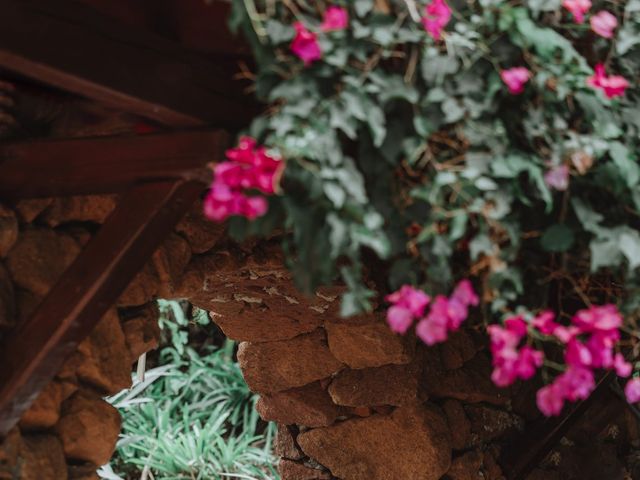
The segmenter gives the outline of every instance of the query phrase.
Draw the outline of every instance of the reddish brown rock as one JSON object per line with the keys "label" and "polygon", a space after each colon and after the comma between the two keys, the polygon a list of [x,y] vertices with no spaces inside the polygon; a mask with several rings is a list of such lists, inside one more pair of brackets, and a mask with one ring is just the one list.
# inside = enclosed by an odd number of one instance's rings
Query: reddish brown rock
{"label": "reddish brown rock", "polygon": [[152,263],[160,281],[160,288],[158,291],[158,295],[163,298],[170,298],[173,294],[178,283],[183,273],[191,258],[191,248],[184,238],[174,233],[172,233],[157,251],[152,255]]}
{"label": "reddish brown rock", "polygon": [[451,433],[452,439],[452,446],[454,450],[461,450],[467,448],[471,441],[471,423],[467,417],[462,404],[458,400],[449,399],[444,402],[443,407]]}
{"label": "reddish brown rock", "polygon": [[0,263],[0,329],[14,326],[16,322],[16,301],[15,294],[12,282],[8,272],[2,263]]}
{"label": "reddish brown rock", "polygon": [[262,342],[285,340],[313,331],[328,318],[336,318],[339,304],[338,294],[332,289],[321,289],[314,297],[307,297],[297,290],[280,254],[274,251],[274,257],[268,261],[245,259],[231,252],[218,252],[195,258],[187,268],[181,283],[173,294],[177,298],[187,298],[195,305],[210,312],[213,320],[219,325],[228,337],[241,341]]}
{"label": "reddish brown rock", "polygon": [[481,480],[485,477],[481,471],[481,469],[483,462],[483,454],[478,451],[470,451],[454,459],[452,463],[451,469],[447,472],[447,476],[452,480]]}
{"label": "reddish brown rock", "polygon": [[16,285],[37,295],[44,296],[55,283],[80,252],[80,248],[72,237],[52,230],[39,228],[32,228],[22,232],[16,244],[7,257],[7,267]]}
{"label": "reddish brown rock", "polygon": [[80,355],[76,372],[78,378],[97,387],[108,394],[114,394],[131,386],[131,370],[130,353],[119,320],[117,310],[111,309],[105,315],[92,332],[78,347],[77,355]]}
{"label": "reddish brown rock", "polygon": [[43,295],[38,295],[23,289],[18,289],[15,291],[16,309],[16,322],[19,323],[28,319],[42,301],[44,297]]}
{"label": "reddish brown rock", "polygon": [[318,381],[308,385],[272,394],[263,394],[257,402],[256,409],[263,419],[267,421],[274,421],[284,424],[297,424],[309,427],[327,426],[333,423],[340,414],[340,408],[333,403],[331,397]]}
{"label": "reddish brown rock", "polygon": [[399,408],[390,415],[375,415],[370,417],[345,421],[329,427],[320,428],[301,433],[298,437],[299,444],[305,453],[330,469],[333,475],[346,480],[438,480],[449,470],[451,459],[450,433],[443,415],[437,408],[429,405],[414,405]]}
{"label": "reddish brown rock", "polygon": [[430,396],[444,398],[452,398],[460,400],[466,403],[474,403],[485,402],[497,405],[504,405],[508,403],[509,399],[507,395],[508,391],[500,389],[491,382],[490,377],[492,368],[488,359],[484,353],[478,353],[461,368],[456,370],[444,370],[438,348],[425,348],[424,355],[423,385],[426,391]]}
{"label": "reddish brown rock", "polygon": [[296,444],[295,436],[297,435],[297,427],[281,424],[277,424],[277,434],[274,443],[274,450],[277,455],[284,458],[295,460],[303,459],[304,455]]}
{"label": "reddish brown rock", "polygon": [[142,354],[158,348],[161,333],[158,321],[158,311],[156,303],[151,303],[138,311],[135,316],[126,320],[122,325],[125,337],[126,343],[130,353],[130,362],[135,362]]}
{"label": "reddish brown rock", "polygon": [[62,417],[56,426],[56,430],[62,442],[66,457],[73,460],[87,462],[97,465],[103,465],[109,460],[114,451],[118,436],[120,431],[121,421],[118,411],[112,406],[98,397],[83,391],[79,391],[63,403]]}
{"label": "reddish brown rock", "polygon": [[86,222],[103,223],[114,208],[117,201],[117,195],[90,195],[86,196],[77,196],[59,197],[55,198],[49,207],[42,216],[42,220],[52,227],[71,222]]}
{"label": "reddish brown rock", "polygon": [[443,368],[450,370],[460,369],[465,363],[473,358],[477,352],[477,348],[473,340],[467,332],[462,329],[449,335],[447,341],[440,345],[440,350]]}
{"label": "reddish brown rock", "polygon": [[515,433],[523,430],[524,426],[524,422],[522,418],[512,413],[502,410],[481,405],[466,405],[464,408],[471,425],[471,445],[474,446],[489,442],[510,433]]}
{"label": "reddish brown rock", "polygon": [[387,405],[401,406],[413,403],[418,399],[418,383],[420,368],[416,363],[405,365],[388,365],[380,367],[356,370],[346,369],[337,374],[329,386],[329,392],[335,404],[355,407],[362,406]]}
{"label": "reddish brown rock", "polygon": [[331,476],[328,472],[307,466],[301,463],[286,459],[281,459],[278,465],[278,471],[282,480],[330,480]]}
{"label": "reddish brown rock", "polygon": [[226,224],[211,221],[204,216],[202,202],[197,202],[191,210],[187,213],[176,227],[176,231],[187,240],[191,248],[192,253],[197,254],[201,254],[211,250],[226,232]]}
{"label": "reddish brown rock", "polygon": [[31,406],[23,415],[20,420],[20,427],[23,431],[34,430],[42,430],[53,427],[58,421],[60,417],[62,403],[77,390],[77,386],[73,383],[57,381],[54,380],[45,387]]}
{"label": "reddish brown rock", "polygon": [[62,446],[58,437],[51,435],[35,435],[24,437],[24,449],[21,453],[22,459],[22,465],[20,479],[23,480],[64,479],[68,477],[67,467],[65,457]]}
{"label": "reddish brown rock", "polygon": [[0,204],[0,258],[4,258],[15,244],[18,237],[18,224],[16,216],[12,209],[7,208]]}
{"label": "reddish brown rock", "polygon": [[264,343],[253,343],[243,342],[240,346],[238,352],[238,360],[242,369],[245,380],[252,391],[263,393],[273,393],[308,384],[327,377],[340,370],[344,366],[330,353],[323,329],[319,329],[314,332],[298,336],[290,340]]}
{"label": "reddish brown rock", "polygon": [[99,468],[97,466],[89,464],[79,466],[75,465],[68,467],[69,480],[100,480],[96,472]]}
{"label": "reddish brown rock", "polygon": [[148,262],[143,268],[132,280],[124,292],[118,300],[117,304],[120,306],[140,306],[148,303],[155,297],[160,289],[160,280],[152,265]]}
{"label": "reddish brown rock", "polygon": [[12,429],[4,439],[0,443],[0,479],[13,480],[16,476],[16,472],[18,472],[20,467],[19,462],[21,462],[20,455],[24,448],[24,443],[18,427]]}
{"label": "reddish brown rock", "polygon": [[343,322],[328,322],[324,325],[327,332],[329,347],[336,358],[354,369],[374,367],[390,364],[406,364],[412,361],[415,348],[415,339],[410,336],[400,336],[394,334],[380,316],[379,321],[360,325]]}
{"label": "reddish brown rock", "polygon": [[16,210],[23,221],[27,223],[31,223],[44,211],[52,204],[54,198],[38,198],[36,199],[30,199],[20,200],[16,205]]}

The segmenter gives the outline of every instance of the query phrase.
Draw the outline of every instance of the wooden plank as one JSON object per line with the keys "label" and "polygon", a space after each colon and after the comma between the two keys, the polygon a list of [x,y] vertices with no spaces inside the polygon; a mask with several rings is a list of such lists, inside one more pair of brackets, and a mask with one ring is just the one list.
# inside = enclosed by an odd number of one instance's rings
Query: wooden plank
{"label": "wooden plank", "polygon": [[0,66],[59,88],[91,98],[116,108],[143,116],[168,125],[185,127],[206,124],[228,128],[238,128],[246,125],[255,114],[254,104],[240,90],[227,71],[213,61],[206,60],[159,36],[122,24],[115,20],[102,15],[91,7],[72,0],[0,0]]}
{"label": "wooden plank", "polygon": [[199,182],[179,180],[139,185],[125,195],[112,214],[28,320],[17,327],[5,338],[0,349],[0,438],[5,436],[35,399],[43,387],[54,378],[67,357],[92,330],[104,314],[121,294],[135,274],[139,271],[203,190]]}
{"label": "wooden plank", "polygon": [[84,139],[37,141],[0,146],[0,198],[13,200],[27,198],[120,192],[139,182],[183,178],[198,180],[208,184],[211,172],[205,167],[209,163],[221,160],[228,145],[228,135],[222,130],[172,133],[125,137],[105,137]]}
{"label": "wooden plank", "polygon": [[528,428],[521,434],[520,438],[505,448],[500,463],[507,480],[521,480],[527,477],[531,472],[548,454],[559,441],[584,413],[593,405],[603,401],[610,393],[610,383],[615,380],[615,373],[609,372],[599,380],[593,393],[586,399],[570,405],[564,414],[559,417],[546,419]]}

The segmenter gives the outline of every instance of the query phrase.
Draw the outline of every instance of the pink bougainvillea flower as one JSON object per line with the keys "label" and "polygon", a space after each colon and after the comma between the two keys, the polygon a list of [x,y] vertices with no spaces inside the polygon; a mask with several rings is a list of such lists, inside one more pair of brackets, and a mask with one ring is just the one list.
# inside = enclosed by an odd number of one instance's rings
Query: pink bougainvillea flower
{"label": "pink bougainvillea flower", "polygon": [[621,377],[625,378],[630,376],[633,368],[631,363],[627,362],[624,357],[621,353],[617,353],[614,358],[613,365],[617,375]]}
{"label": "pink bougainvillea flower", "polygon": [[490,335],[490,348],[492,355],[492,364],[494,368],[491,376],[492,380],[497,386],[504,387],[509,386],[519,378],[525,380],[531,378],[542,364],[544,357],[542,352],[535,350],[529,346],[524,346],[518,350],[518,346],[527,333],[527,324],[521,316],[506,319],[504,328],[498,325],[491,325],[487,328]]}
{"label": "pink bougainvillea flower", "polygon": [[563,0],[562,6],[572,13],[573,16],[576,23],[582,24],[584,21],[585,15],[590,9],[592,5],[591,0]]}
{"label": "pink bougainvillea flower", "polygon": [[615,331],[622,326],[623,320],[616,306],[612,304],[598,306],[593,306],[588,309],[584,309],[577,312],[572,319],[573,324],[580,328],[584,332],[604,332]]}
{"label": "pink bougainvillea flower", "polygon": [[560,325],[554,329],[553,334],[556,338],[558,338],[561,342],[566,344],[580,333],[580,329],[572,325],[568,327]]}
{"label": "pink bougainvillea flower", "polygon": [[325,12],[323,21],[320,28],[323,32],[344,30],[348,27],[349,19],[349,15],[346,8],[338,6],[330,6]]}
{"label": "pink bougainvillea flower", "polygon": [[629,380],[626,385],[624,390],[626,398],[629,403],[636,403],[640,401],[640,378],[636,377]]}
{"label": "pink bougainvillea flower", "polygon": [[430,301],[430,297],[422,291],[414,288],[408,285],[404,285],[398,290],[386,296],[385,300],[393,305],[387,311],[387,321],[390,327],[394,332],[404,334],[408,330],[415,319],[421,317]]}
{"label": "pink bougainvillea flower", "polygon": [[565,164],[553,167],[546,172],[544,176],[544,180],[547,186],[554,189],[559,191],[563,191],[567,189],[569,185],[569,167]]}
{"label": "pink bougainvillea flower", "polygon": [[589,348],[580,341],[576,339],[571,339],[567,344],[565,355],[565,360],[568,366],[582,367],[590,366],[593,359]]}
{"label": "pink bougainvillea flower", "polygon": [[587,79],[587,84],[592,87],[602,90],[606,97],[611,99],[623,95],[629,86],[629,82],[624,77],[617,75],[610,76],[606,75],[604,64],[597,64],[594,68],[594,75]]}
{"label": "pink bougainvillea flower", "polygon": [[460,281],[454,290],[451,297],[456,300],[468,306],[477,306],[479,303],[479,297],[475,292],[471,283],[468,279],[464,279]]}
{"label": "pink bougainvillea flower", "polygon": [[614,30],[617,28],[618,24],[617,18],[612,14],[605,10],[603,10],[594,15],[590,19],[590,24],[593,31],[597,34],[603,37],[608,39],[612,38],[614,34]]}
{"label": "pink bougainvillea flower", "polygon": [[529,80],[531,76],[531,72],[525,67],[516,67],[503,70],[500,73],[501,79],[507,86],[510,93],[514,95],[521,94],[524,90],[524,86]]}
{"label": "pink bougainvillea flower", "polygon": [[550,311],[543,311],[532,320],[532,325],[542,333],[546,335],[553,335],[554,332],[560,325],[555,322],[555,316],[554,312]]}
{"label": "pink bougainvillea flower", "polygon": [[451,10],[445,0],[432,0],[430,4],[425,7],[425,14],[422,19],[422,23],[425,29],[434,40],[439,41],[442,37],[442,32],[444,28],[449,22],[452,15]]}
{"label": "pink bougainvillea flower", "polygon": [[409,309],[398,306],[391,306],[387,311],[387,321],[392,331],[396,333],[405,334],[413,323],[414,317]]}
{"label": "pink bougainvillea flower", "polygon": [[443,323],[443,317],[431,314],[419,321],[416,327],[416,334],[424,343],[430,346],[443,342],[447,339],[447,329],[446,316]]}
{"label": "pink bougainvillea flower", "polygon": [[265,214],[268,207],[268,201],[263,197],[246,195],[244,190],[257,190],[267,195],[274,194],[278,180],[284,166],[284,162],[268,154],[264,147],[258,147],[256,140],[250,137],[242,137],[236,148],[226,151],[227,161],[217,164],[214,168],[214,181],[204,201],[204,212],[207,217],[215,221],[224,221],[229,217],[235,215],[243,216],[249,219],[254,219]]}
{"label": "pink bougainvillea flower", "polygon": [[580,399],[587,399],[595,387],[595,381],[593,371],[587,368],[570,366],[563,374],[556,378],[555,382],[560,386],[563,397],[568,400],[573,402]]}
{"label": "pink bougainvillea flower", "polygon": [[547,417],[556,416],[560,414],[564,405],[564,399],[561,390],[558,385],[552,383],[538,390],[536,397],[536,403],[541,412]]}
{"label": "pink bougainvillea flower", "polygon": [[424,313],[424,311],[430,301],[430,297],[425,293],[408,285],[403,285],[400,289],[386,296],[385,300],[390,303],[408,309],[414,317],[421,317]]}
{"label": "pink bougainvillea flower", "polygon": [[294,26],[296,34],[291,44],[291,49],[294,54],[302,60],[306,67],[314,62],[322,58],[322,51],[317,38],[317,34],[308,30],[301,22],[296,22]]}

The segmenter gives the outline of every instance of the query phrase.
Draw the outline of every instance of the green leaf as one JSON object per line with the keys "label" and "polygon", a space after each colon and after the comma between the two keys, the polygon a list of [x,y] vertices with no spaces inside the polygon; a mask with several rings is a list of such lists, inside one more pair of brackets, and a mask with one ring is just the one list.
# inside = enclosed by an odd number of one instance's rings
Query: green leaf
{"label": "green leaf", "polygon": [[541,245],[546,251],[553,252],[566,252],[574,245],[575,238],[572,230],[564,224],[556,224],[547,229],[541,239]]}
{"label": "green leaf", "polygon": [[621,258],[620,246],[617,238],[602,238],[600,239],[595,239],[590,243],[591,257],[591,269],[594,273],[601,267],[616,266],[620,264]]}
{"label": "green leaf", "polygon": [[619,246],[621,251],[628,261],[631,269],[634,269],[640,266],[640,235],[636,230],[626,229],[619,237]]}
{"label": "green leaf", "polygon": [[369,109],[367,119],[369,127],[373,137],[374,147],[380,147],[383,143],[386,136],[386,119],[383,110],[379,106],[372,104]]}

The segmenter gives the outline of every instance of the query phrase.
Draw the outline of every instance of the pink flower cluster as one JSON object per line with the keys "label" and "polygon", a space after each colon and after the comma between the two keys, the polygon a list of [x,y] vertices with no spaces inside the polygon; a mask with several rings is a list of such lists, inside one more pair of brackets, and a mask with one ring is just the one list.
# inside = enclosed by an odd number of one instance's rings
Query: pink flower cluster
{"label": "pink flower cluster", "polygon": [[554,189],[560,191],[564,191],[568,189],[569,183],[569,167],[565,164],[552,167],[546,172],[544,176],[544,180],[547,186]]}
{"label": "pink flower cluster", "polygon": [[424,28],[434,40],[439,41],[442,37],[442,33],[445,27],[450,21],[452,14],[451,10],[445,0],[432,0],[425,8],[425,13],[422,22]]}
{"label": "pink flower cluster", "polygon": [[[292,52],[303,61],[305,66],[309,66],[314,62],[322,58],[323,53],[316,33],[311,31],[301,22],[295,22],[294,26],[296,33],[290,47]],[[321,31],[326,32],[343,30],[347,28],[349,23],[349,16],[348,12],[345,8],[337,6],[330,6],[325,12],[323,21],[320,27]]]}
{"label": "pink flower cluster", "polygon": [[[450,297],[439,295],[431,302],[431,298],[423,292],[407,285],[385,298],[392,305],[387,312],[387,321],[391,329],[395,332],[405,334],[415,320],[419,320],[416,329],[416,333],[428,346],[447,340],[448,332],[457,330],[468,315],[468,307],[478,305],[479,299],[469,280],[462,280],[456,287]],[[431,304],[429,312],[425,316],[425,309]]]}
{"label": "pink flower cluster", "polygon": [[502,80],[507,86],[510,93],[514,95],[521,94],[524,90],[524,86],[529,80],[531,76],[531,72],[525,67],[514,67],[514,68],[503,70],[500,74]]}
{"label": "pink flower cluster", "polygon": [[575,22],[580,24],[584,23],[585,15],[590,9],[592,5],[591,0],[563,0],[562,5],[565,8],[573,15]]}
{"label": "pink flower cluster", "polygon": [[578,311],[571,320],[571,325],[565,326],[556,323],[553,312],[544,312],[534,319],[532,324],[541,334],[554,336],[565,346],[564,359],[568,368],[550,384],[539,390],[537,394],[537,405],[546,416],[559,415],[566,401],[574,401],[587,398],[595,387],[594,370],[599,369],[613,369],[620,377],[628,377],[632,371],[632,365],[626,361],[621,353],[613,353],[620,338],[619,328],[622,326],[623,320],[615,305],[604,305]]}
{"label": "pink flower cluster", "polygon": [[595,88],[601,89],[607,98],[612,98],[624,95],[626,89],[629,85],[629,83],[624,77],[617,75],[608,76],[605,70],[605,66],[602,64],[597,64],[594,69],[594,75],[587,79],[587,84]]}
{"label": "pink flower cluster", "polygon": [[517,378],[527,380],[535,375],[537,369],[543,364],[544,354],[527,345],[519,347],[520,343],[527,335],[527,324],[521,316],[506,319],[504,328],[498,325],[491,325],[487,327],[490,337],[490,347],[493,359],[493,370],[491,378],[496,385],[503,387],[510,386]]}
{"label": "pink flower cluster", "polygon": [[217,164],[214,168],[214,180],[210,190],[204,202],[204,211],[206,216],[215,221],[223,221],[232,215],[239,215],[250,219],[254,219],[265,214],[268,206],[265,198],[261,196],[246,196],[244,190],[257,190],[266,195],[271,195],[275,193],[276,185],[284,164],[281,160],[270,156],[264,147],[258,147],[256,140],[250,137],[243,137],[236,148],[228,150],[226,154],[228,161]]}

